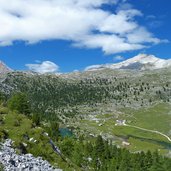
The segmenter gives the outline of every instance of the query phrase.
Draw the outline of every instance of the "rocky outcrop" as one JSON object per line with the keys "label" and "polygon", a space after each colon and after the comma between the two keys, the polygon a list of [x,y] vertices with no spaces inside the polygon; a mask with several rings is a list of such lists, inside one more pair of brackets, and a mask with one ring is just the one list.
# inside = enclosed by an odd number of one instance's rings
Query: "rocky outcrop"
{"label": "rocky outcrop", "polygon": [[19,170],[26,171],[63,171],[60,169],[56,169],[51,166],[48,162],[44,160],[40,157],[35,158],[32,154],[24,154],[20,155],[16,154],[15,150],[12,147],[12,140],[8,139],[1,145],[0,150],[0,164],[1,162],[4,166],[4,170],[7,171],[21,171]]}
{"label": "rocky outcrop", "polygon": [[0,62],[0,74],[4,74],[9,72],[13,70],[11,69],[7,66],[1,61]]}

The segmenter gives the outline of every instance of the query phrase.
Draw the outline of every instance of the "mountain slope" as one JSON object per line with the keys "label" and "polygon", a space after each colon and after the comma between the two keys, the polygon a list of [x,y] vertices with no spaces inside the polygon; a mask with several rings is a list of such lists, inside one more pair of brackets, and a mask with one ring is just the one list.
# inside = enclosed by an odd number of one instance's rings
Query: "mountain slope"
{"label": "mountain slope", "polygon": [[150,105],[151,102],[167,101],[171,101],[171,70],[167,69],[163,69],[147,72],[137,72],[130,70],[131,71],[123,70],[125,71],[107,69],[106,70],[100,71],[76,73],[67,74],[58,76],[54,75],[44,75],[34,74],[19,72],[14,72],[8,73],[6,78],[0,83],[0,89],[9,95],[16,91],[26,92],[28,94],[33,108],[37,108],[41,109],[43,113],[46,111],[46,113],[59,113],[58,109],[60,108],[73,107],[79,105],[90,105],[102,103],[111,103],[116,106],[120,106],[141,107]]}
{"label": "mountain slope", "polygon": [[[170,122],[171,82],[171,68],[167,67],[155,70],[146,70],[142,71],[136,70],[116,70],[106,68],[102,70],[89,71],[85,72],[77,72],[66,74],[57,75],[55,74],[39,74],[28,72],[10,72],[5,74],[4,78],[0,83],[0,90],[6,94],[8,99],[14,92],[23,92],[27,94],[31,105],[32,110],[36,113],[40,114],[42,118],[48,121],[59,121],[60,124],[65,127],[72,127],[78,136],[82,131],[84,135],[90,135],[90,133],[94,135],[101,134],[105,138],[111,138],[112,141],[116,141],[116,144],[122,146],[122,142],[126,140],[130,143],[129,148],[132,151],[136,152],[136,151],[152,149],[154,150],[162,148],[161,153],[164,154],[168,154],[168,148],[170,148],[170,144],[165,137],[157,135],[154,133],[140,130],[123,126],[115,126],[117,120],[126,120],[126,123],[130,125],[152,130],[159,131],[170,137]],[[147,61],[146,57],[140,60],[145,60],[146,63]],[[156,58],[152,58],[153,62]]]}
{"label": "mountain slope", "polygon": [[164,68],[171,67],[171,59],[169,60],[162,59],[158,58],[153,55],[140,54],[136,56],[125,61],[119,63],[113,64],[96,65],[90,66],[86,68],[86,71],[92,71],[100,69],[108,68],[113,69],[126,69],[143,70],[151,70]]}
{"label": "mountain slope", "polygon": [[4,74],[9,72],[12,71],[7,65],[6,67],[6,63],[5,65],[1,60],[0,62],[0,74]]}

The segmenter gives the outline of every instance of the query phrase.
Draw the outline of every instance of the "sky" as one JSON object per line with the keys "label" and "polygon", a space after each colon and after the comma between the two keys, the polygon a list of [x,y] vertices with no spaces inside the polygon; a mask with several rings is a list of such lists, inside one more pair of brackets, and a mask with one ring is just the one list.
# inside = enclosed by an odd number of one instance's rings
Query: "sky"
{"label": "sky", "polygon": [[88,66],[92,65],[119,62],[130,58],[140,53],[151,54],[161,58],[167,59],[171,58],[171,10],[171,0],[61,0],[0,0],[0,60],[7,64],[11,68],[15,70],[32,70],[40,73],[55,72],[70,72],[79,70],[82,71]]}

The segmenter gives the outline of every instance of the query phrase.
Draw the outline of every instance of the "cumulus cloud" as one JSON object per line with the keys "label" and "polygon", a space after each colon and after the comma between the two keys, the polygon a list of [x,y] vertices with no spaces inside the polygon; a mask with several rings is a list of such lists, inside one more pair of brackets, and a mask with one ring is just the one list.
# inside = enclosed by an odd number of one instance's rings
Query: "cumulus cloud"
{"label": "cumulus cloud", "polygon": [[146,32],[148,31],[144,28],[143,27],[136,29],[133,33],[129,33],[127,36],[129,42],[132,43],[146,43],[144,42],[149,43],[153,43],[157,44],[161,42],[161,40],[157,38],[155,38],[150,32]]}
{"label": "cumulus cloud", "polygon": [[[153,44],[162,42],[145,28],[141,26],[136,22],[135,17],[144,15],[140,12],[127,3],[124,7],[123,0],[28,0],[30,1],[22,0],[14,0],[10,1],[4,0],[0,0],[0,46],[12,45],[13,42],[17,40],[24,41],[28,43],[36,43],[45,40],[64,40],[71,41],[73,45],[77,47],[96,48],[103,49],[104,53],[109,54],[128,51],[140,49],[147,47],[147,43]],[[113,12],[104,10],[102,7],[103,4],[112,5],[116,7],[116,11]],[[122,8],[119,6],[122,1]]]}
{"label": "cumulus cloud", "polygon": [[112,54],[122,52],[133,50],[138,50],[144,48],[145,46],[141,44],[135,43],[130,43],[125,41],[125,38],[122,38],[115,35],[114,34],[112,35],[100,34],[102,35],[92,35],[81,38],[80,39],[79,43],[75,43],[74,46],[80,47],[95,48],[102,48],[103,51],[107,54]]}
{"label": "cumulus cloud", "polygon": [[58,71],[59,70],[59,66],[54,63],[50,61],[45,61],[39,64],[26,64],[26,67],[28,67],[28,69],[33,71],[36,72],[43,74],[46,73],[54,73]]}

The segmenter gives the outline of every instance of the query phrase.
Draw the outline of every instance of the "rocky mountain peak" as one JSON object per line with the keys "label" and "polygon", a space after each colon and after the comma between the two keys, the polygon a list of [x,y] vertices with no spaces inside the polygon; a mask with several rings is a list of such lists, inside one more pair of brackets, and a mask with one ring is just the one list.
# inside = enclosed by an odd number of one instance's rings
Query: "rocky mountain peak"
{"label": "rocky mountain peak", "polygon": [[9,68],[6,64],[1,61],[0,62],[0,74],[3,74],[11,71],[13,70]]}
{"label": "rocky mountain peak", "polygon": [[139,54],[136,56],[121,62],[113,64],[109,64],[99,65],[90,66],[85,69],[88,71],[92,71],[106,68],[113,69],[123,69],[140,70],[151,70],[164,68],[171,67],[171,59],[167,60],[163,59],[161,59],[153,55],[141,54]]}
{"label": "rocky mountain peak", "polygon": [[136,56],[125,61],[126,62],[135,62],[148,63],[151,62],[149,63],[153,62],[157,62],[156,61],[161,59],[154,56],[154,55],[140,54]]}

